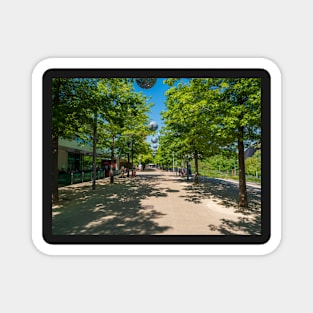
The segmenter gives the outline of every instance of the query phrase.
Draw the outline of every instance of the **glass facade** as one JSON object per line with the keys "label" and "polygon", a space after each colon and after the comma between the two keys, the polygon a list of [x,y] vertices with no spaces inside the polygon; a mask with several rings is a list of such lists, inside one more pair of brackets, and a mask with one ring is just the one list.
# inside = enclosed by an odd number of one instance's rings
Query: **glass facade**
{"label": "glass facade", "polygon": [[82,155],[77,153],[69,152],[68,153],[68,168],[69,170],[80,171],[82,170]]}

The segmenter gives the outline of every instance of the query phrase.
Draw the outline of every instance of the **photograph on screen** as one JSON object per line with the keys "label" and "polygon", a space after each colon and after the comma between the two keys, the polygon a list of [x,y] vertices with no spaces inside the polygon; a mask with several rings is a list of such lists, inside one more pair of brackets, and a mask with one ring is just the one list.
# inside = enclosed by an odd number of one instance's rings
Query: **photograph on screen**
{"label": "photograph on screen", "polygon": [[70,69],[49,69],[43,77],[43,234],[46,242],[54,244],[74,243],[85,244],[208,244],[266,243],[270,237],[270,75],[263,69]]}

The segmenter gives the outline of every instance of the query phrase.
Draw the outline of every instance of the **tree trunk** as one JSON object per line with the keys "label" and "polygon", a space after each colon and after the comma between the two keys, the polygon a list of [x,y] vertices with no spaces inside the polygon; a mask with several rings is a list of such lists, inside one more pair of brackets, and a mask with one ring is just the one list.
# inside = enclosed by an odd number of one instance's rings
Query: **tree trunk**
{"label": "tree trunk", "polygon": [[[58,184],[58,137],[58,133],[59,132],[54,129],[56,131],[52,133],[52,139],[51,137],[52,143],[52,171],[52,175],[51,180],[52,178],[52,199],[53,203],[57,205],[59,203]],[[56,82],[55,102],[54,104],[55,106],[59,106],[60,99],[59,98],[60,88],[61,82],[60,84],[60,79],[57,79]]]}
{"label": "tree trunk", "polygon": [[244,154],[244,150],[243,133],[244,129],[243,127],[239,127],[238,142],[238,148],[239,156],[238,154],[239,164],[239,207],[248,207],[248,203],[246,187],[245,166]]}
{"label": "tree trunk", "polygon": [[114,182],[114,175],[113,171],[114,163],[114,134],[112,137],[112,142],[111,155],[111,159],[110,174],[110,183],[113,184]]}
{"label": "tree trunk", "polygon": [[134,177],[134,173],[133,166],[134,168],[133,161],[133,138],[131,141],[131,165],[132,169],[131,167],[132,173],[131,171],[131,176]]}
{"label": "tree trunk", "polygon": [[97,114],[95,111],[94,117],[93,134],[93,172],[92,189],[94,190],[96,187],[96,154],[97,136]]}
{"label": "tree trunk", "polygon": [[195,150],[195,156],[194,154],[195,161],[195,165],[194,180],[194,184],[198,184],[198,170],[199,172],[198,165],[198,152],[199,151]]}
{"label": "tree trunk", "polygon": [[127,165],[127,177],[129,177],[129,170],[130,164],[130,160],[129,151],[127,155],[128,160]]}
{"label": "tree trunk", "polygon": [[53,204],[57,205],[59,203],[58,184],[58,137],[52,137],[52,198]]}

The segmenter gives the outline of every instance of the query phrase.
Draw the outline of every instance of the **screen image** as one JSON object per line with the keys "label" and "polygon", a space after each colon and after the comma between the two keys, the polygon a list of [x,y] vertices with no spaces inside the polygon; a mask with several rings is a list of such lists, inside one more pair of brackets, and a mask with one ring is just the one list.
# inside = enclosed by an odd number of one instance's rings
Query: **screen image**
{"label": "screen image", "polygon": [[266,70],[260,69],[151,69],[49,69],[43,76],[43,235],[46,243],[54,244],[263,244],[270,239],[270,106],[270,76]]}

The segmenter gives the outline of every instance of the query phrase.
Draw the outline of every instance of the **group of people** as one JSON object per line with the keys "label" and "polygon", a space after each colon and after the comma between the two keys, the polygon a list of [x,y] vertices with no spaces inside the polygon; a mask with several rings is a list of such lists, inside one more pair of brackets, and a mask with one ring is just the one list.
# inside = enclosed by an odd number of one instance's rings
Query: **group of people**
{"label": "group of people", "polygon": [[182,177],[186,176],[188,176],[186,177],[191,176],[191,165],[189,161],[187,164],[187,169],[186,167],[180,168],[179,167],[178,172],[179,176],[183,176]]}
{"label": "group of people", "polygon": [[183,177],[188,175],[189,177],[191,174],[191,169],[189,168],[179,168],[178,171],[179,176],[182,176]]}

